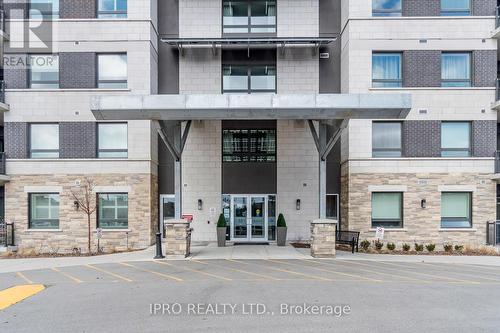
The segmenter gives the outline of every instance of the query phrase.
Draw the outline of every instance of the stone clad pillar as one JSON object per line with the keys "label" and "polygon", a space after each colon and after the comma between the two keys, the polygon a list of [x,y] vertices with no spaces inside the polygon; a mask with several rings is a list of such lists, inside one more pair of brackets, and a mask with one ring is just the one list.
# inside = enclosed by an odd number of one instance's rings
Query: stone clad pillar
{"label": "stone clad pillar", "polygon": [[337,221],[329,219],[320,219],[311,221],[311,256],[318,258],[329,258],[335,256],[336,234]]}
{"label": "stone clad pillar", "polygon": [[166,242],[165,255],[176,255],[185,257],[189,256],[190,252],[191,231],[190,224],[187,220],[181,219],[170,219],[165,222],[166,226],[166,237],[165,244]]}

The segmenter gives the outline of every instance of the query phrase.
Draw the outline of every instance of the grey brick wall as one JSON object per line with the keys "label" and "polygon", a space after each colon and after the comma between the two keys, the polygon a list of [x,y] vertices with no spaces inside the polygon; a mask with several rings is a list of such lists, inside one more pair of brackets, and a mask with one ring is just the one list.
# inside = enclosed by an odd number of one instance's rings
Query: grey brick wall
{"label": "grey brick wall", "polygon": [[96,88],[96,57],[95,53],[85,52],[79,53],[59,53],[60,69],[60,88]]}
{"label": "grey brick wall", "polygon": [[403,156],[408,157],[440,157],[441,135],[441,121],[405,121],[403,124]]}
{"label": "grey brick wall", "polygon": [[412,50],[403,52],[403,87],[439,87],[441,84],[441,51],[435,50]]}
{"label": "grey brick wall", "polygon": [[17,64],[21,59],[25,64],[27,60],[26,55],[20,54],[4,54],[4,61],[5,65],[4,70],[4,77],[6,88],[11,89],[20,89],[27,88],[28,84],[27,74],[27,70],[22,68],[23,66],[18,66]]}
{"label": "grey brick wall", "polygon": [[76,19],[85,18],[96,18],[96,0],[60,0],[60,18],[78,18]]}
{"label": "grey brick wall", "polygon": [[23,122],[6,122],[4,125],[4,147],[7,158],[17,159],[24,158],[28,158],[28,124]]}
{"label": "grey brick wall", "polygon": [[96,158],[96,123],[92,122],[61,122],[59,126],[60,148],[60,158]]}
{"label": "grey brick wall", "polygon": [[497,50],[477,50],[472,52],[473,64],[473,85],[477,87],[493,87],[496,85],[497,69]]}
{"label": "grey brick wall", "polygon": [[493,157],[495,154],[497,138],[497,125],[496,121],[480,120],[482,121],[474,121],[472,126],[473,148],[473,156],[478,157]]}
{"label": "grey brick wall", "polygon": [[440,0],[402,0],[402,6],[403,16],[440,16]]}
{"label": "grey brick wall", "polygon": [[473,15],[476,16],[493,16],[495,15],[496,5],[497,0],[473,0]]}

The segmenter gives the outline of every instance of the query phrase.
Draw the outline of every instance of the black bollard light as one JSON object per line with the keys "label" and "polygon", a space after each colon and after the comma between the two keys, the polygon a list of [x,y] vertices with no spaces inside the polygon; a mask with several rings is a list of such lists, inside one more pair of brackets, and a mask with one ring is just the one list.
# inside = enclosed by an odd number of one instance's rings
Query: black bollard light
{"label": "black bollard light", "polygon": [[162,253],[161,232],[157,232],[156,235],[156,254],[154,258],[155,259],[161,259],[165,258]]}

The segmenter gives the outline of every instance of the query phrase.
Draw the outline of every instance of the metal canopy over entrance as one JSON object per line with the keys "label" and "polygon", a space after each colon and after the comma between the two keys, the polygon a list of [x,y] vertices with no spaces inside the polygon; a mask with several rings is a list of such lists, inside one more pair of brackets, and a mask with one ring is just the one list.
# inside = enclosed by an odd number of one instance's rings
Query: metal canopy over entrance
{"label": "metal canopy over entrance", "polygon": [[[158,120],[161,128],[157,131],[175,160],[175,217],[180,219],[182,206],[181,169],[182,154],[189,132],[191,120],[256,119],[298,119],[307,120],[319,155],[319,218],[326,218],[326,158],[339,139],[343,130],[348,124],[349,119],[405,119],[411,108],[411,98],[409,94],[387,94],[347,94],[287,95],[267,94],[189,95],[108,96],[95,97],[90,108],[97,120]],[[246,222],[247,227],[254,224]]]}

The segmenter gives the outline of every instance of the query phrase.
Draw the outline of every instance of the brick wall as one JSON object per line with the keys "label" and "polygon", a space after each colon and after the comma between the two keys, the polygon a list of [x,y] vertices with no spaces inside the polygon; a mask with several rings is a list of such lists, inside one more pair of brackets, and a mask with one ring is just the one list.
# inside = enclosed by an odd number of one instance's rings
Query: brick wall
{"label": "brick wall", "polygon": [[64,122],[59,124],[60,146],[60,158],[96,158],[96,123],[92,122]]}
{"label": "brick wall", "polygon": [[433,50],[411,50],[403,52],[403,87],[435,87],[441,85],[441,51]]}
{"label": "brick wall", "polygon": [[473,122],[472,130],[473,144],[473,156],[478,157],[491,157],[495,156],[495,154],[497,143],[497,121],[483,121],[479,120]]}
{"label": "brick wall", "polygon": [[441,128],[440,130],[441,122],[439,121],[405,121],[403,124],[403,156],[408,157],[440,157],[441,153],[440,149],[441,145]]}
{"label": "brick wall", "polygon": [[478,16],[494,16],[496,11],[497,1],[495,0],[473,0],[473,15]]}
{"label": "brick wall", "polygon": [[281,94],[300,93],[319,93],[319,66],[318,55],[314,55],[311,49],[292,49],[286,51],[284,56],[278,50],[277,68],[277,92]]}
{"label": "brick wall", "polygon": [[60,18],[74,18],[78,19],[85,18],[96,18],[96,6],[97,0],[60,0]]}
{"label": "brick wall", "polygon": [[440,0],[403,0],[402,3],[403,16],[440,16]]}
{"label": "brick wall", "polygon": [[6,122],[4,125],[4,139],[5,151],[7,158],[17,159],[28,158],[28,141],[27,143],[28,135],[28,124],[23,122]]}
{"label": "brick wall", "polygon": [[18,63],[22,61],[24,64],[28,63],[28,57],[24,54],[5,54],[4,56],[6,62],[4,72],[4,76],[5,84],[7,89],[23,89],[28,87],[28,74],[26,69],[21,66],[17,66]]}
{"label": "brick wall", "polygon": [[222,87],[222,73],[220,52],[214,56],[211,50],[186,50],[184,56],[179,56],[179,94],[188,94],[192,93],[197,94],[220,94]]}
{"label": "brick wall", "polygon": [[473,63],[473,85],[477,87],[495,87],[496,83],[497,73],[497,50],[477,50],[472,53]]}
{"label": "brick wall", "polygon": [[277,35],[280,37],[310,37],[319,36],[319,0],[277,0]]}
{"label": "brick wall", "polygon": [[96,54],[91,52],[69,53],[63,52],[65,53],[59,53],[60,71],[60,88],[96,88]]}

